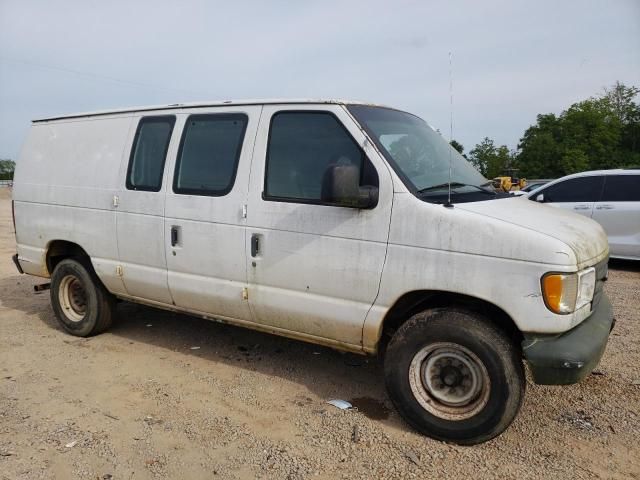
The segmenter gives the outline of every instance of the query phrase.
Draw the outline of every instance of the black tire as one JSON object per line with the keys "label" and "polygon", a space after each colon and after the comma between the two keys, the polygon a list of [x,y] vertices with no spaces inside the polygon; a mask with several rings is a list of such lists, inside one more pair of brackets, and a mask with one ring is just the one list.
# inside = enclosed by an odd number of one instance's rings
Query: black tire
{"label": "black tire", "polygon": [[115,299],[104,287],[96,275],[88,261],[69,258],[61,261],[57,264],[51,277],[51,285],[50,289],[51,303],[56,316],[62,327],[70,334],[81,337],[87,337],[101,333],[110,327],[115,309]]}
{"label": "black tire", "polygon": [[419,432],[436,439],[466,445],[481,443],[501,434],[516,417],[524,398],[526,381],[521,354],[512,341],[500,329],[478,314],[462,310],[438,308],[424,311],[413,316],[396,331],[387,348],[384,360],[385,383],[391,400],[402,417]]}

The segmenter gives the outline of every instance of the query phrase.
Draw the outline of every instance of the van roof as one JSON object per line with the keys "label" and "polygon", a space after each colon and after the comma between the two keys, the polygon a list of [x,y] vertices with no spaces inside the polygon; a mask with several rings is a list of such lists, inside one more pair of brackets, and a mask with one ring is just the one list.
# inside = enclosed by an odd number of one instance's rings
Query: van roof
{"label": "van roof", "polygon": [[391,108],[384,105],[380,105],[366,102],[336,99],[251,99],[248,100],[203,101],[199,102],[179,103],[164,105],[144,106],[95,111],[91,112],[75,113],[37,119],[33,120],[32,123],[45,122],[66,119],[98,116],[128,113],[178,109],[189,108],[197,108],[236,105],[253,105],[276,104],[336,104],[345,105],[350,104],[365,105]]}

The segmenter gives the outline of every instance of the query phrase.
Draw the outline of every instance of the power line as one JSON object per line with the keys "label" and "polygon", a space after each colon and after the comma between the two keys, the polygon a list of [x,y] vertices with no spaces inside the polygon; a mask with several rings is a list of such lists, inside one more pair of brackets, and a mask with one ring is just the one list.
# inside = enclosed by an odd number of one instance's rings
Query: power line
{"label": "power line", "polygon": [[19,64],[66,73],[98,80],[105,81],[127,85],[148,89],[149,88],[161,91],[167,91],[185,93],[190,95],[209,96],[212,94],[173,88],[142,83],[109,76],[57,66],[35,62],[15,59],[0,55],[0,62]]}

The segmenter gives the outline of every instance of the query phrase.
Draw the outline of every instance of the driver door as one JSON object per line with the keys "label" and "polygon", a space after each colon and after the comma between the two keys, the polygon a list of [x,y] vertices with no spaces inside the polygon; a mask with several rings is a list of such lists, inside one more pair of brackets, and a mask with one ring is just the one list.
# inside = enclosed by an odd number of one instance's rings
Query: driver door
{"label": "driver door", "polygon": [[[285,334],[330,340],[324,343],[337,343],[361,346],[364,320],[377,295],[386,253],[392,202],[392,183],[389,171],[370,144],[364,150],[365,137],[342,107],[335,105],[272,105],[264,107],[257,136],[250,180],[246,237],[249,304],[255,321]],[[328,165],[350,164],[360,167],[361,185],[379,186],[378,204],[369,210],[324,204],[321,199],[323,177]]]}

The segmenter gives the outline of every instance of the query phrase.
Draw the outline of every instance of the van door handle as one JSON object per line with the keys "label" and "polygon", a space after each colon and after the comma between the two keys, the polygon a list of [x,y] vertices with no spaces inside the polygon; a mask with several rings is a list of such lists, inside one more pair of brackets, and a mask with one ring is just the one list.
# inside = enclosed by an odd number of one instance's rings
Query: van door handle
{"label": "van door handle", "polygon": [[178,241],[178,229],[176,226],[172,226],[171,229],[171,246],[174,247],[177,245]]}
{"label": "van door handle", "polygon": [[605,210],[614,209],[614,206],[606,204],[602,205],[600,205],[596,206],[596,209],[601,210]]}
{"label": "van door handle", "polygon": [[256,257],[259,252],[259,236],[255,234],[253,234],[251,238],[251,255],[252,257]]}
{"label": "van door handle", "polygon": [[592,207],[585,205],[576,205],[575,207],[574,205],[574,210],[588,210]]}

